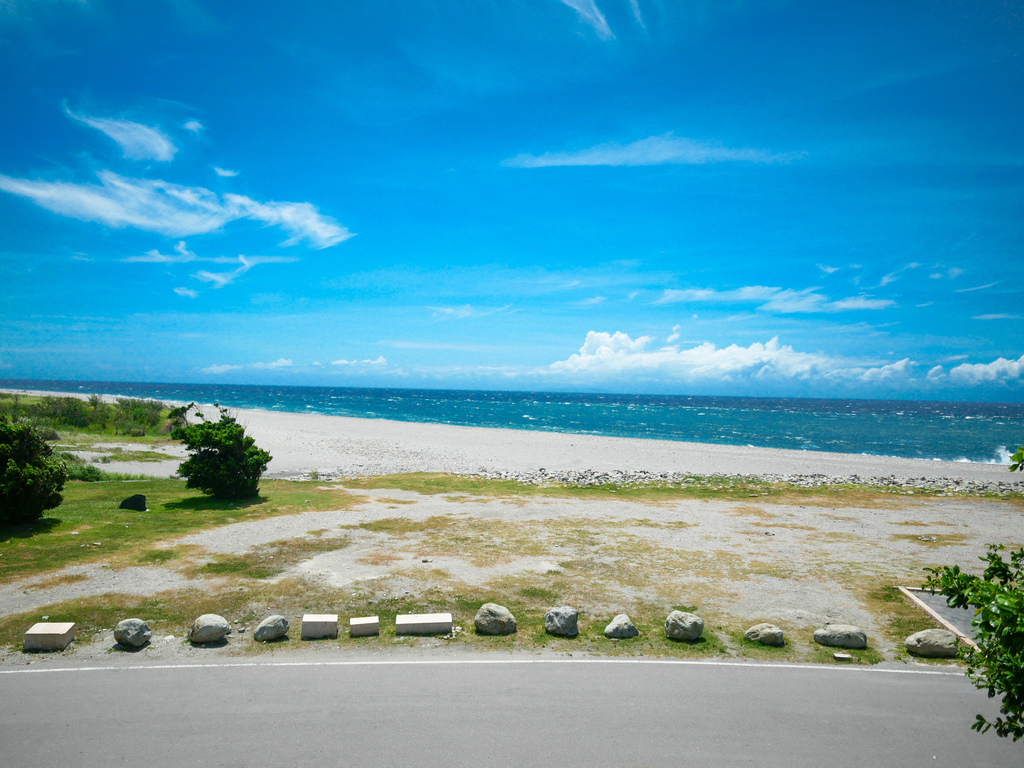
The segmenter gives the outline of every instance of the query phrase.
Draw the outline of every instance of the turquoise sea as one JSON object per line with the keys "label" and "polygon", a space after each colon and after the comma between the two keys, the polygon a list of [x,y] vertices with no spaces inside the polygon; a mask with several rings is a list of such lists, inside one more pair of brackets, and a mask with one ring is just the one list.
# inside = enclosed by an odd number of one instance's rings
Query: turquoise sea
{"label": "turquoise sea", "polygon": [[0,380],[0,387],[91,393],[180,401],[215,402],[234,407],[434,423],[781,448],[843,452],[915,458],[1007,463],[1009,455],[1024,439],[1024,403],[993,403],[677,396],[359,388],[61,381]]}

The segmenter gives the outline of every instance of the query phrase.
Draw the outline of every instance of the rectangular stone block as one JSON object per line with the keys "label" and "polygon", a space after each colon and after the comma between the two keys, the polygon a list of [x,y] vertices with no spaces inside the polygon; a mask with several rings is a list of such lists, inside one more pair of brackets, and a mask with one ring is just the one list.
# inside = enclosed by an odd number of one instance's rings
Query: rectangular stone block
{"label": "rectangular stone block", "polygon": [[372,616],[370,617],[364,617],[350,618],[350,636],[354,637],[379,636],[379,616]]}
{"label": "rectangular stone block", "polygon": [[452,613],[436,613],[432,614],[410,614],[396,616],[396,634],[401,635],[405,634],[415,635],[451,634],[453,626]]}
{"label": "rectangular stone block", "polygon": [[24,650],[64,650],[75,638],[76,624],[72,622],[42,622],[34,624],[24,635]]}
{"label": "rectangular stone block", "polygon": [[306,614],[302,616],[301,635],[302,639],[336,638],[338,635],[338,614]]}

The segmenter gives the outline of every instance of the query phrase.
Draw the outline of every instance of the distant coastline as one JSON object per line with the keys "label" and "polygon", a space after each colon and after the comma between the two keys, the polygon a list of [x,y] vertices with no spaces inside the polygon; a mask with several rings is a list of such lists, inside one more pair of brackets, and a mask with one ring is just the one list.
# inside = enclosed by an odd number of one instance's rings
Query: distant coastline
{"label": "distant coastline", "polygon": [[1024,404],[951,402],[680,396],[314,387],[18,380],[0,380],[0,389],[150,398],[173,402],[218,402],[232,408],[454,426],[693,443],[945,461],[1002,464],[1024,437]]}

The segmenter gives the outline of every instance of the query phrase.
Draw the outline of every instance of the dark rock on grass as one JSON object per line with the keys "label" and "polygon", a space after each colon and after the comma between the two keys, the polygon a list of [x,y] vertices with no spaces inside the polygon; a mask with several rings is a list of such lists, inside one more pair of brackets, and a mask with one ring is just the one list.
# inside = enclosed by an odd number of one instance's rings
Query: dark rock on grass
{"label": "dark rock on grass", "polygon": [[485,635],[509,635],[517,632],[517,622],[513,615],[506,607],[492,603],[486,603],[479,609],[474,622],[477,633]]}
{"label": "dark rock on grass", "polygon": [[579,610],[568,606],[561,606],[551,609],[545,616],[544,622],[546,632],[554,635],[568,637],[575,637],[579,634],[578,625]]}

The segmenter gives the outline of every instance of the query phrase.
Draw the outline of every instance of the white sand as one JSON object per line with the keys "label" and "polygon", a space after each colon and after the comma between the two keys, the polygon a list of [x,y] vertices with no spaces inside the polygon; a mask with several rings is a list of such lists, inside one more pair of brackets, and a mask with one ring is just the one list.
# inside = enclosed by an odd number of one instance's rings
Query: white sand
{"label": "white sand", "polygon": [[[908,459],[851,454],[610,437],[532,431],[430,424],[273,411],[230,409],[260,446],[273,455],[267,477],[291,477],[314,470],[325,476],[359,476],[422,471],[464,473],[504,471],[565,470],[680,472],[699,474],[757,475],[774,474],[914,478],[954,478],[978,481],[1024,483],[1024,473],[1011,475],[1005,465]],[[165,466],[147,468],[144,463],[127,471],[169,474]],[[88,397],[79,393],[64,393],[6,390],[26,394]],[[208,416],[215,412],[212,406],[205,406]]]}

